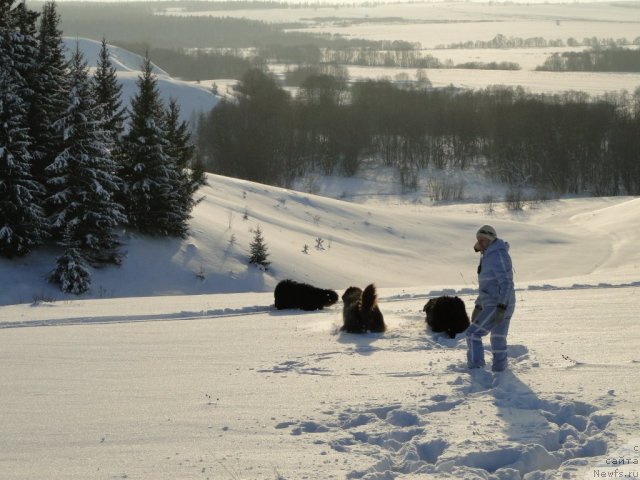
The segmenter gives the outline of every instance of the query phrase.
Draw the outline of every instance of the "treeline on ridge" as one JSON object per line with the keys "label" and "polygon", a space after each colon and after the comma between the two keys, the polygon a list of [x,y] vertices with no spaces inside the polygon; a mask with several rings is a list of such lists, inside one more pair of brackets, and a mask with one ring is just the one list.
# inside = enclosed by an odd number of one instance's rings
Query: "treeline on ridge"
{"label": "treeline on ridge", "polygon": [[587,37],[580,41],[573,37],[569,37],[566,42],[561,39],[546,39],[540,36],[524,38],[498,34],[491,39],[487,41],[480,40],[459,42],[447,44],[438,44],[435,49],[494,49],[517,48],[537,48],[558,47],[571,46],[569,47],[585,46],[593,48],[605,48],[618,47],[632,44],[636,45],[640,45],[640,37],[636,37],[633,41],[623,38],[616,39],[610,38]]}
{"label": "treeline on ridge", "polygon": [[580,52],[569,52],[555,53],[546,59],[543,65],[538,67],[537,70],[546,71],[579,71],[602,72],[640,72],[640,49],[632,49],[613,47],[604,49],[592,49]]}
{"label": "treeline on ridge", "polygon": [[198,147],[211,172],[270,184],[287,185],[296,177],[312,171],[355,173],[366,159],[376,158],[386,165],[396,167],[405,187],[416,187],[419,170],[428,167],[465,169],[475,164],[495,178],[515,186],[529,186],[555,193],[591,193],[597,195],[640,194],[640,88],[634,94],[612,99],[592,98],[585,94],[535,95],[518,88],[496,87],[475,91],[452,89],[410,89],[397,86],[388,81],[363,81],[349,85],[342,79],[325,75],[306,78],[295,98],[280,88],[273,78],[258,70],[250,70],[238,85],[236,101],[224,100],[198,122]]}

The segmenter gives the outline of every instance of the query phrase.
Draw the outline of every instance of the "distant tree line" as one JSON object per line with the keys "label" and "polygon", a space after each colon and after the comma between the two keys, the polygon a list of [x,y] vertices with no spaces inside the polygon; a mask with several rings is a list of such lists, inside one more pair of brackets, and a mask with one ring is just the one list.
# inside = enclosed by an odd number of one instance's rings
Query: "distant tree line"
{"label": "distant tree line", "polygon": [[121,105],[121,90],[104,39],[95,75],[90,76],[88,66],[78,48],[66,61],[56,3],[45,3],[41,14],[28,9],[23,2],[13,6],[14,0],[0,0],[0,255],[10,258],[24,256],[46,243],[56,243],[62,251],[49,278],[66,292],[83,293],[91,287],[90,268],[121,262],[119,230],[125,225],[149,235],[186,236],[195,192],[204,179],[202,169],[191,169],[194,150],[186,124],[179,119],[179,110],[175,100],[166,105],[161,101],[150,61],[146,60],[129,111]]}
{"label": "distant tree line", "polygon": [[[285,2],[256,0],[258,1],[242,0],[236,0],[209,2],[204,2],[201,0],[181,0],[169,1],[163,0],[159,2],[153,2],[154,8],[162,8],[166,10],[177,10],[189,12],[235,10],[240,9],[245,10],[258,9],[260,10],[269,9],[294,8],[298,5]],[[152,2],[144,2],[144,4],[148,4]]]}
{"label": "distant tree line", "polygon": [[312,44],[294,46],[270,45],[259,48],[255,54],[262,60],[268,63],[278,63],[308,65],[330,64],[375,67],[420,68],[454,68],[508,70],[519,70],[520,66],[514,62],[470,62],[455,64],[450,59],[440,60],[432,55],[421,52],[418,45],[405,42],[378,42],[372,46],[352,45],[337,47],[320,47]]}
{"label": "distant tree line", "polygon": [[628,49],[615,47],[603,49],[598,48],[580,52],[569,52],[555,53],[546,59],[542,66],[537,67],[537,70],[550,71],[579,71],[602,72],[640,72],[640,49]]}
{"label": "distant tree line", "polygon": [[221,102],[199,122],[197,143],[209,169],[216,173],[271,184],[286,185],[297,176],[316,170],[354,174],[365,159],[375,158],[386,165],[396,167],[405,187],[416,187],[419,170],[431,165],[440,168],[462,168],[478,165],[494,177],[515,186],[530,186],[559,193],[591,193],[599,195],[640,194],[640,89],[633,94],[613,99],[600,99],[578,94],[536,95],[517,89],[496,87],[478,91],[402,88],[387,81],[364,81],[348,85],[343,79],[326,75],[311,76],[304,81],[296,98],[278,87],[274,79],[259,70],[251,70],[238,86],[237,100]]}
{"label": "distant tree line", "polygon": [[540,48],[572,46],[570,47],[585,46],[595,48],[623,46],[626,45],[640,45],[640,37],[636,37],[633,41],[623,38],[618,39],[608,38],[587,37],[580,41],[572,37],[568,38],[566,43],[561,39],[546,39],[542,37],[533,37],[527,38],[508,36],[498,33],[495,37],[487,41],[480,40],[459,42],[447,44],[440,44],[435,47],[437,49],[493,49],[516,48]]}
{"label": "distant tree line", "polygon": [[293,46],[271,45],[254,49],[221,48],[215,49],[182,49],[154,48],[145,43],[113,42],[119,47],[147,57],[154,63],[174,77],[192,81],[221,78],[239,79],[251,68],[267,69],[268,63],[280,63],[297,65],[296,69],[289,70],[288,77],[291,85],[299,84],[295,80],[291,84],[291,78],[296,76],[296,70],[301,73],[306,70],[313,69],[339,76],[335,71],[346,72],[346,65],[377,67],[413,68],[419,69],[430,68],[434,69],[451,68],[497,70],[520,70],[520,65],[514,62],[467,62],[455,64],[450,60],[442,61],[430,55],[423,55],[420,51],[403,50],[379,50],[369,47],[322,48],[312,45]]}

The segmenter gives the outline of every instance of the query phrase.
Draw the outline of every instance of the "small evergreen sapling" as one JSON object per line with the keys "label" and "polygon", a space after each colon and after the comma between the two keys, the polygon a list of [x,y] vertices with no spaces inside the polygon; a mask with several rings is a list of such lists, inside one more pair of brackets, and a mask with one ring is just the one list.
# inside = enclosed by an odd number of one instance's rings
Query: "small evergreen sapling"
{"label": "small evergreen sapling", "polygon": [[51,282],[59,285],[62,291],[67,293],[80,294],[87,292],[91,286],[90,272],[77,246],[72,242],[70,242],[62,255],[57,260],[57,265],[55,269],[51,274],[49,278]]}
{"label": "small evergreen sapling", "polygon": [[258,226],[255,231],[253,240],[250,244],[250,251],[251,255],[249,261],[250,264],[254,264],[262,268],[266,271],[271,263],[266,258],[270,255],[267,252],[267,246],[264,241],[260,227]]}

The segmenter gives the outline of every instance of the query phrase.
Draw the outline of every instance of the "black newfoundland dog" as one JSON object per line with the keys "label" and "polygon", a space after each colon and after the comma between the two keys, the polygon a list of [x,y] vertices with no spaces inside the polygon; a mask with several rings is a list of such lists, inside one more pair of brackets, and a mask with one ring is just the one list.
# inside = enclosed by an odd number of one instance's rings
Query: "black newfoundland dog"
{"label": "black newfoundland dog", "polygon": [[275,304],[276,309],[301,309],[307,311],[319,310],[332,305],[338,301],[338,295],[335,291],[327,289],[321,289],[305,283],[300,283],[289,279],[280,281],[274,290]]}
{"label": "black newfoundland dog", "polygon": [[464,303],[459,297],[444,296],[429,299],[422,310],[426,313],[426,322],[433,332],[446,332],[450,338],[455,338],[456,334],[463,332],[469,327],[470,323],[465,307]]}
{"label": "black newfoundland dog", "polygon": [[370,284],[363,290],[357,287],[352,286],[346,289],[342,297],[344,303],[343,310],[343,325],[341,330],[351,333],[384,332],[386,329],[383,316],[377,305],[377,296],[376,289],[374,284]]}

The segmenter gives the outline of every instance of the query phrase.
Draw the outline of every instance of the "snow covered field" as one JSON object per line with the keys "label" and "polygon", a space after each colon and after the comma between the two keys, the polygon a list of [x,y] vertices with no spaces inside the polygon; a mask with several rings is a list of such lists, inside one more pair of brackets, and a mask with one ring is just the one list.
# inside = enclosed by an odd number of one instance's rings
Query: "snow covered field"
{"label": "snow covered field", "polygon": [[[210,175],[205,200],[195,209],[191,237],[183,241],[151,240],[130,234],[123,267],[94,272],[93,299],[75,300],[58,294],[41,279],[52,261],[43,253],[15,262],[0,260],[1,299],[0,316],[0,412],[0,479],[287,479],[348,478],[385,479],[434,478],[496,479],[591,478],[620,469],[637,479],[637,463],[617,464],[622,456],[638,463],[640,391],[637,374],[640,340],[637,326],[640,297],[640,198],[557,199],[513,214],[499,206],[490,214],[482,204],[433,205],[423,196],[400,196],[388,185],[325,178],[316,180],[327,196],[349,187],[363,194],[354,203]],[[475,229],[490,222],[512,245],[519,301],[510,332],[510,371],[496,376],[485,370],[471,374],[464,368],[465,344],[462,335],[453,340],[426,332],[422,307],[431,296],[457,293],[470,309],[474,298],[476,255],[472,250]],[[274,283],[288,277],[337,290],[373,282],[379,286],[380,306],[389,328],[385,334],[341,334],[341,302],[321,312],[277,311],[272,308]],[[261,225],[273,264],[267,274],[246,265],[248,245],[256,225]],[[323,239],[324,250],[315,249],[317,237]]]}
{"label": "snow covered field", "polygon": [[[428,177],[443,172],[425,172],[419,192],[401,195],[393,171],[379,168],[352,179],[313,176],[290,191],[212,175],[194,212],[189,239],[160,241],[123,231],[124,265],[92,272],[93,291],[79,298],[62,294],[44,278],[55,263],[56,253],[44,249],[24,259],[0,262],[0,480],[174,479],[249,480],[348,479],[474,479],[509,480],[639,478],[640,410],[638,310],[640,306],[640,197],[562,199],[533,204],[518,213],[479,202],[488,195],[501,198],[502,189],[469,172],[465,177],[465,202],[434,205],[427,196]],[[481,224],[490,223],[512,245],[518,304],[510,331],[510,370],[498,375],[464,369],[465,345],[463,335],[453,340],[426,331],[422,307],[430,297],[446,294],[460,295],[470,312],[476,292],[474,233]],[[376,283],[388,331],[383,334],[341,334],[341,302],[320,312],[274,311],[272,288],[286,277],[342,292],[349,286]],[[263,231],[272,264],[268,273],[247,265],[249,243],[257,226]],[[184,85],[180,100],[185,116],[213,97],[192,97],[188,86],[163,75],[162,91],[169,96]],[[135,82],[137,60],[120,51],[124,82]]]}

